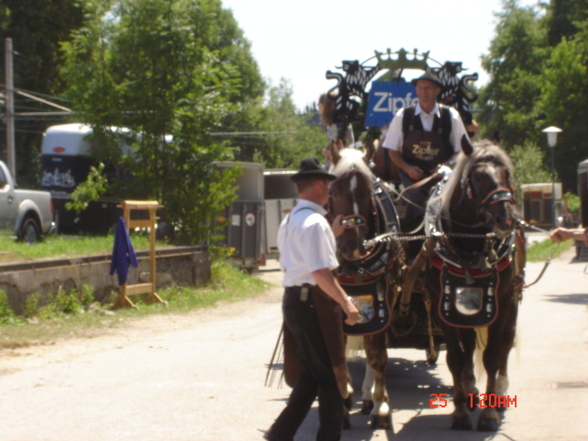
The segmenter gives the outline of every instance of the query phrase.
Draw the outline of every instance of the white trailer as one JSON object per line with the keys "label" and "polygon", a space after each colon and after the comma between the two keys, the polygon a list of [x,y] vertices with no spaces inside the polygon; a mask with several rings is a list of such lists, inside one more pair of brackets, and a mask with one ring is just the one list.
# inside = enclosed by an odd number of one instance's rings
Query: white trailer
{"label": "white trailer", "polygon": [[[61,230],[77,232],[82,231],[105,233],[115,224],[122,211],[116,207],[119,201],[108,198],[103,198],[89,204],[88,208],[78,215],[74,212],[68,210],[64,207],[71,199],[71,194],[79,184],[85,181],[91,168],[96,162],[92,155],[93,146],[90,140],[92,129],[89,125],[77,123],[68,124],[51,126],[44,133],[41,152],[41,188],[50,192],[54,200],[56,216],[58,220],[58,226]],[[128,154],[132,148],[122,142],[123,135],[129,133],[129,129],[111,128],[122,135],[119,146],[123,154]]]}
{"label": "white trailer", "polygon": [[279,258],[279,252],[277,242],[277,235],[279,226],[284,217],[291,211],[296,204],[298,197],[295,185],[290,178],[296,172],[291,170],[281,169],[269,169],[264,172],[265,200],[265,254],[267,258]]}

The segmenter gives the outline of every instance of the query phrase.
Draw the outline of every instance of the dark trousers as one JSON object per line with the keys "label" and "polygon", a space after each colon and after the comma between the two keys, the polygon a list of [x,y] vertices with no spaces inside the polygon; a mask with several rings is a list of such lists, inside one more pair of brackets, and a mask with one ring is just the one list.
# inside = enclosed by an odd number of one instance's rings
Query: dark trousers
{"label": "dark trousers", "polygon": [[268,439],[275,441],[292,441],[297,430],[304,420],[314,401],[317,396],[319,401],[319,413],[320,427],[316,437],[316,441],[335,441],[340,440],[343,425],[344,407],[344,401],[340,393],[320,327],[319,321],[312,300],[312,292],[305,300],[301,297],[299,288],[287,288],[283,300],[283,311],[285,323],[294,337],[298,357],[302,366],[302,371],[292,391],[286,406],[270,429]]}

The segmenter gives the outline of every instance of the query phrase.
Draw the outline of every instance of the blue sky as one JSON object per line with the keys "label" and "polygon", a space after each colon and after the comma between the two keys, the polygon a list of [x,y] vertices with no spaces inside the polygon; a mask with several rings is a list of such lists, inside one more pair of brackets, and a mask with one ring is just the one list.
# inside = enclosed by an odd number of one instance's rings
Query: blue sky
{"label": "blue sky", "polygon": [[[417,1],[395,0],[359,0],[354,2],[347,0],[298,0],[294,2],[281,2],[273,0],[222,0],[223,7],[231,9],[246,37],[252,43],[252,52],[260,67],[262,75],[276,86],[282,77],[291,81],[295,103],[299,109],[317,100],[319,95],[333,86],[334,80],[325,80],[325,72],[340,66],[342,60],[358,60],[362,62],[373,56],[375,50],[385,52],[389,47],[393,52],[403,48],[410,52],[415,48],[420,52],[430,51],[430,57],[442,63],[446,61],[462,61],[465,68],[480,75],[478,85],[486,83],[489,77],[481,67],[480,55],[487,53],[490,42],[494,35],[496,19],[493,12],[501,10],[502,0],[421,0]],[[535,5],[537,0],[519,0],[520,5]],[[416,76],[407,72],[406,79]]]}

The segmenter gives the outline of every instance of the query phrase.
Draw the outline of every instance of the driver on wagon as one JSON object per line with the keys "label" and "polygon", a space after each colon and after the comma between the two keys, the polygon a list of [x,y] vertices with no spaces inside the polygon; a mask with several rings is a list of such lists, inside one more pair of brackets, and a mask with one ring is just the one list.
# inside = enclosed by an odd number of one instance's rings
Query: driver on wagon
{"label": "driver on wagon", "polygon": [[[416,107],[403,108],[397,112],[388,129],[383,145],[388,151],[390,158],[398,167],[401,181],[405,189],[437,172],[440,165],[451,161],[461,150],[461,139],[467,133],[458,111],[453,108],[437,103],[437,97],[444,86],[433,72],[427,72],[412,81],[416,88],[416,93],[419,101]],[[404,194],[409,201],[406,209],[405,220],[409,229],[415,228],[421,222],[424,215],[424,209],[432,187],[438,182],[433,179],[425,184],[408,190]]]}

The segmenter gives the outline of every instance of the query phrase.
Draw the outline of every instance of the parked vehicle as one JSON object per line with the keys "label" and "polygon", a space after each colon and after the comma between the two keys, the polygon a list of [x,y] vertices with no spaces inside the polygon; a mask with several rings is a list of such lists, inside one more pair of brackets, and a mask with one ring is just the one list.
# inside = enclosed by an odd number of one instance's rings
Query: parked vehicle
{"label": "parked vehicle", "polygon": [[[117,221],[122,212],[117,206],[119,201],[112,198],[102,197],[98,201],[90,202],[87,208],[79,214],[65,208],[66,204],[71,201],[71,194],[79,184],[86,180],[92,165],[97,165],[91,155],[91,151],[94,146],[90,142],[89,137],[92,133],[92,128],[87,125],[76,123],[51,126],[45,132],[42,143],[41,166],[41,188],[50,192],[54,200],[57,222],[61,231],[76,232],[84,231],[95,233],[106,233]],[[127,153],[131,148],[125,144],[120,142],[120,147],[123,153]],[[126,130],[114,128],[122,132]]]}
{"label": "parked vehicle", "polygon": [[234,249],[231,259],[232,263],[252,272],[258,269],[259,265],[265,265],[265,259],[263,237],[264,220],[263,222],[264,202],[263,165],[258,163],[236,162],[219,162],[215,164],[217,168],[222,169],[238,166],[242,168],[243,172],[237,179],[235,183],[237,190],[237,200],[228,207],[225,212],[225,219],[229,221],[223,233],[225,239],[222,244]]}
{"label": "parked vehicle", "polygon": [[53,202],[50,192],[44,191],[16,189],[12,175],[4,162],[0,161],[0,227],[12,229],[19,240],[23,240],[30,244],[35,243],[40,240],[41,236],[50,234],[55,230]]}
{"label": "parked vehicle", "polygon": [[264,172],[264,184],[265,192],[264,196],[265,208],[265,214],[264,219],[265,223],[264,234],[265,254],[267,258],[279,258],[279,253],[277,242],[277,237],[279,226],[284,218],[293,208],[296,204],[298,197],[295,184],[289,179],[297,171],[282,169],[269,169]]}

